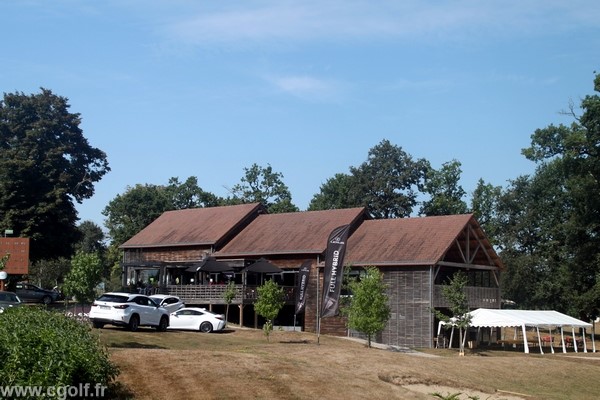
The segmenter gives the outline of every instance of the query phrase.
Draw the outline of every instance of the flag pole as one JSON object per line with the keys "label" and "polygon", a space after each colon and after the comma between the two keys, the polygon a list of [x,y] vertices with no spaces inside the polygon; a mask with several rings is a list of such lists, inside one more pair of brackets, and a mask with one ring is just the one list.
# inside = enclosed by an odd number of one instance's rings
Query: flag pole
{"label": "flag pole", "polygon": [[316,311],[317,333],[317,344],[320,345],[320,304],[319,306],[320,294],[319,284],[320,278],[320,274],[318,266],[319,262],[319,260],[317,257],[316,273],[317,271],[317,282],[316,287],[317,293],[316,297],[317,301],[316,300],[317,307]]}

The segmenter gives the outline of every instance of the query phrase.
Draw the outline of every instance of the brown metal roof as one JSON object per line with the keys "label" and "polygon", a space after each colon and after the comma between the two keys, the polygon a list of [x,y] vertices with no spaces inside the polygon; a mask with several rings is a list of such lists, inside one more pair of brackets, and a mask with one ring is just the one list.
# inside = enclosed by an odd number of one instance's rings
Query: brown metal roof
{"label": "brown metal roof", "polygon": [[[479,244],[490,256],[490,260],[482,257],[475,261],[488,264],[503,268],[502,263],[478,224],[471,214],[394,219],[365,220],[350,237],[348,243],[345,264],[362,265],[390,266],[415,265],[434,265],[438,262],[442,261],[450,249],[455,249],[458,242],[472,241],[476,243],[471,245],[475,249]],[[465,230],[471,226],[472,235],[466,235]]]}
{"label": "brown metal roof", "polygon": [[167,211],[137,234],[119,247],[124,248],[155,247],[201,245],[215,245],[228,236],[236,228],[240,228],[243,223],[262,212],[263,207],[258,203],[229,206],[187,209],[171,211]]}
{"label": "brown metal roof", "polygon": [[221,257],[231,257],[284,254],[320,254],[324,252],[327,246],[327,240],[332,230],[339,226],[349,224],[356,224],[366,218],[365,208],[351,208],[343,209],[260,215],[240,233],[214,255]]}

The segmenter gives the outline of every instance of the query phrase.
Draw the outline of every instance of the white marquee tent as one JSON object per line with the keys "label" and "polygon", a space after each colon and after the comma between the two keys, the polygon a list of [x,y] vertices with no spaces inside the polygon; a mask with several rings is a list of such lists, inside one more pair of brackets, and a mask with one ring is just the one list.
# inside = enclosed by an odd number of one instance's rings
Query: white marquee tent
{"label": "white marquee tent", "polygon": [[[539,332],[540,328],[549,330],[552,337],[552,330],[559,330],[561,339],[562,351],[566,352],[564,329],[570,327],[572,334],[571,343],[573,343],[574,349],[577,353],[577,342],[575,334],[575,328],[582,328],[584,337],[586,328],[591,328],[592,324],[577,319],[555,311],[523,310],[485,309],[481,308],[470,312],[471,318],[470,326],[479,328],[486,327],[521,327],[523,343],[525,353],[529,353],[529,345],[530,341],[527,340],[526,330],[529,326],[535,328],[537,332],[537,343],[542,354],[542,339]],[[595,350],[594,334],[592,330],[592,341],[593,353]],[[583,351],[587,352],[586,340],[583,340]],[[444,322],[440,322],[438,329],[438,336],[444,323]],[[552,346],[553,341],[550,341],[550,347],[553,354],[555,349]],[[517,330],[514,331],[516,336]]]}

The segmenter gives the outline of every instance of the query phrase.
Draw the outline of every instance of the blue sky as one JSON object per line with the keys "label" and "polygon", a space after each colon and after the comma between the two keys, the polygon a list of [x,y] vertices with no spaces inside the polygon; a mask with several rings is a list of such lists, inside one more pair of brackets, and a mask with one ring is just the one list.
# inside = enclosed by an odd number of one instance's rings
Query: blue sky
{"label": "blue sky", "polygon": [[243,176],[244,168],[256,163],[282,173],[297,206],[304,210],[327,178],[366,161],[368,150],[386,138],[416,158],[427,158],[436,169],[453,158],[462,162],[462,185],[470,195],[479,179],[501,186],[520,175],[532,172],[535,166],[520,155],[535,129],[552,124],[573,122],[560,112],[592,92],[594,71],[600,71],[600,2],[594,0],[364,1],[346,0],[262,1],[122,0],[109,1],[43,0],[5,0],[0,3],[0,89],[4,92],[38,93],[41,86],[69,99],[72,112],[81,113],[83,133],[91,145],[105,151],[112,170],[96,186],[96,194],[78,207],[81,219],[103,224],[102,210],[113,198],[135,184],[166,184],[170,177],[198,176],[200,187],[223,197]]}

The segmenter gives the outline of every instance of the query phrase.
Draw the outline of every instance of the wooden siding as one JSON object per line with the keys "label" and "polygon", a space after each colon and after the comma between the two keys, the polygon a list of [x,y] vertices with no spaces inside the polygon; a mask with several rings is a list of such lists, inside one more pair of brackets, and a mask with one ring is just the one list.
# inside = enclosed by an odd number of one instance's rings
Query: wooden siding
{"label": "wooden siding", "polygon": [[431,271],[429,267],[418,267],[410,269],[400,268],[388,268],[382,269],[384,276],[384,282],[388,288],[388,294],[390,301],[391,315],[387,325],[381,335],[381,342],[385,344],[409,347],[431,347],[433,334],[433,316],[430,310],[431,306]]}
{"label": "wooden siding", "polygon": [[148,262],[149,263],[153,262],[157,263],[162,262],[173,262],[200,261],[205,253],[210,252],[210,248],[199,246],[189,246],[191,247],[180,248],[174,247],[146,249],[124,249],[123,264],[128,265],[139,264]]}
{"label": "wooden siding", "polygon": [[[467,286],[466,290],[469,306],[471,309],[482,308],[500,308],[501,302],[500,288],[480,287]],[[449,303],[444,297],[442,293],[443,285],[435,285],[433,289],[433,305],[437,308],[444,308],[449,307]]]}

